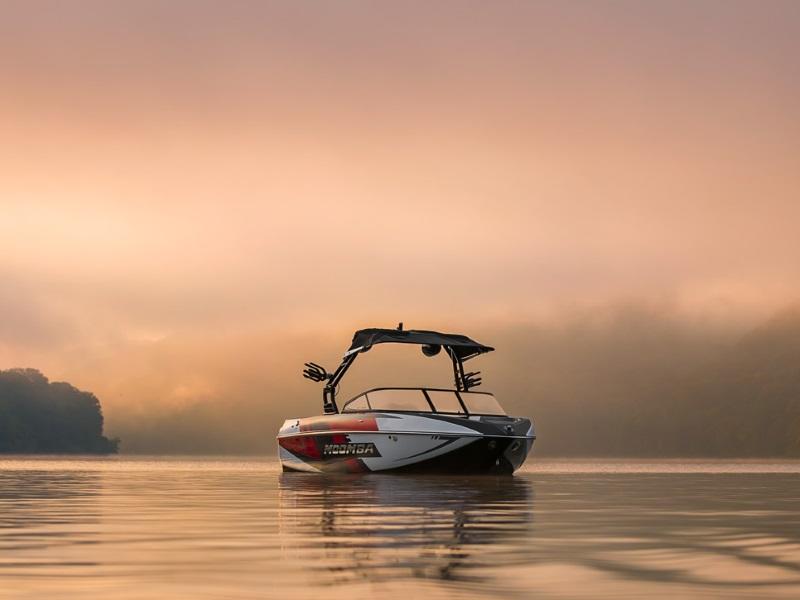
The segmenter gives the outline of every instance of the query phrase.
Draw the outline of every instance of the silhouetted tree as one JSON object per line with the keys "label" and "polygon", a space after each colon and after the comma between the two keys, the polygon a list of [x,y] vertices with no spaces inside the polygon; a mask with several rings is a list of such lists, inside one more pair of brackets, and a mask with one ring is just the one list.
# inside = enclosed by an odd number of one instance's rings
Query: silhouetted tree
{"label": "silhouetted tree", "polygon": [[103,418],[100,403],[93,394],[79,390],[65,382],[51,382],[41,373],[34,369],[11,369],[0,372],[0,452],[29,453],[116,453],[118,448],[118,440],[110,440],[103,435]]}

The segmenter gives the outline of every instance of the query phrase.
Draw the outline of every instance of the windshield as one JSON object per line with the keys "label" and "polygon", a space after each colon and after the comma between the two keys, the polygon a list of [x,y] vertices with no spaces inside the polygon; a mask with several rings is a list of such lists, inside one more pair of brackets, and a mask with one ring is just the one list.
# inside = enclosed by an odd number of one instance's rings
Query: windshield
{"label": "windshield", "polygon": [[431,412],[431,408],[422,390],[418,389],[381,389],[367,392],[347,403],[342,412],[354,412],[368,410],[403,411],[424,412]]}
{"label": "windshield", "polygon": [[377,389],[366,392],[349,401],[343,408],[342,412],[356,412],[374,410],[422,412],[431,412],[431,403],[437,413],[459,414],[464,415],[464,405],[470,414],[495,415],[507,415],[492,394],[476,392],[457,392],[453,390],[433,389],[422,389],[418,388],[408,389],[394,388],[396,389]]}
{"label": "windshield", "polygon": [[427,390],[427,393],[437,412],[444,413],[465,414],[464,409],[455,391],[449,390]]}
{"label": "windshield", "polygon": [[460,395],[469,413],[473,414],[496,415],[506,415],[506,413],[492,394],[477,392],[461,392]]}

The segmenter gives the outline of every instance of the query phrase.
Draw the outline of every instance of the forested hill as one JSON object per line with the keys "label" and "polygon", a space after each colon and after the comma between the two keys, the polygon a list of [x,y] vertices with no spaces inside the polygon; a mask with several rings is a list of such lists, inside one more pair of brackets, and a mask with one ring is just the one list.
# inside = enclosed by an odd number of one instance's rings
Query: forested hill
{"label": "forested hill", "polygon": [[117,452],[118,441],[103,437],[103,416],[99,401],[93,394],[79,390],[65,382],[51,382],[41,373],[34,369],[0,370],[0,452],[11,453],[92,453],[101,454]]}

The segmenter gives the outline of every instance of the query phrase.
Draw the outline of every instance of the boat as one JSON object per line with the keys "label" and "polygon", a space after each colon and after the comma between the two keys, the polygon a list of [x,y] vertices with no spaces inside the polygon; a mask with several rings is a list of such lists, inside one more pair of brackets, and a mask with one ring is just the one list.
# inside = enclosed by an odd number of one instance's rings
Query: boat
{"label": "boat", "polygon": [[[535,435],[533,424],[529,418],[508,416],[492,393],[473,390],[481,384],[480,371],[466,372],[464,365],[467,361],[494,350],[464,335],[422,330],[404,330],[401,322],[397,329],[368,328],[357,331],[339,366],[331,374],[314,362],[305,363],[303,376],[315,382],[323,383],[323,415],[289,419],[284,422],[277,436],[279,457],[283,470],[320,473],[341,472],[349,473],[370,472],[471,474],[511,474],[523,464],[533,446]],[[379,387],[366,390],[339,405],[337,395],[340,382],[359,355],[385,343],[420,345],[423,356],[434,357],[444,351],[453,366],[454,389],[419,387]]]}

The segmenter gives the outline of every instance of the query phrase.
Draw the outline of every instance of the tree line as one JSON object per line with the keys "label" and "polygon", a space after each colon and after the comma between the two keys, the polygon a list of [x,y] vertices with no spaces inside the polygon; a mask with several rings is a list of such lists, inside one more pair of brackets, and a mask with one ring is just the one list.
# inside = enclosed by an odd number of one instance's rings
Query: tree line
{"label": "tree line", "polygon": [[9,453],[83,453],[104,454],[117,452],[119,440],[109,439],[103,435],[103,416],[99,400],[91,393],[82,391],[65,382],[51,382],[40,371],[33,369],[0,370],[0,452]]}

